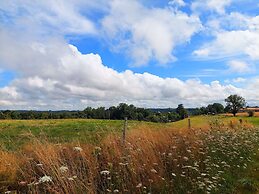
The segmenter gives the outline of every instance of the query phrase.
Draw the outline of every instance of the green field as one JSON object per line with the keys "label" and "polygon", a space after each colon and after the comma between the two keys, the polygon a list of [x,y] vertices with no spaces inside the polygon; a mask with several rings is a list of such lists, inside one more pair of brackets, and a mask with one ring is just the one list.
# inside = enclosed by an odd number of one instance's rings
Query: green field
{"label": "green field", "polygon": [[[107,134],[114,133],[120,133],[123,128],[124,121],[118,120],[105,120],[83,119],[61,119],[57,120],[0,120],[0,146],[4,149],[10,150],[16,149],[34,137],[42,139],[47,139],[52,142],[56,143],[73,142],[81,142],[94,144],[98,144]],[[188,127],[188,123],[187,119],[172,123],[155,123],[139,121],[128,121],[128,130],[146,127],[155,129],[168,128],[176,128],[176,129]],[[232,117],[216,116],[200,116],[196,117],[191,117],[191,127],[196,129],[201,128],[208,128],[210,122],[217,119],[227,123],[234,119]],[[243,119],[245,121],[254,125],[255,126],[259,126],[259,117],[236,117],[235,120]]]}
{"label": "green field", "polygon": [[[16,149],[34,137],[41,139],[47,139],[47,140],[55,143],[76,142],[81,142],[86,143],[97,144],[101,141],[105,135],[112,133],[118,133],[122,131],[124,123],[124,121],[116,120],[104,120],[82,119],[61,119],[57,120],[0,120],[0,144],[3,149],[11,150]],[[128,129],[139,128],[143,126],[150,126],[154,128],[161,127],[162,124],[152,123],[148,122],[128,121]]]}

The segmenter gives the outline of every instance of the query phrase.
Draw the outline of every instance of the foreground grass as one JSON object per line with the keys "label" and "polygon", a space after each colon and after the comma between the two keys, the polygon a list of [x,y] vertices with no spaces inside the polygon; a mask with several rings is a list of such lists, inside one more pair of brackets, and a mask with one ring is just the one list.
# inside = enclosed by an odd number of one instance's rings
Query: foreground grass
{"label": "foreground grass", "polygon": [[[29,121],[28,123],[19,121],[7,121],[1,124],[2,132],[7,133],[8,129],[18,130],[18,136],[24,136],[30,140],[25,142],[14,152],[4,150],[0,151],[0,192],[14,190],[23,193],[107,193],[111,192],[128,193],[256,193],[258,188],[258,154],[259,130],[243,118],[241,124],[239,118],[219,117],[191,117],[192,129],[187,129],[188,124],[187,120],[166,124],[157,124],[141,122],[129,122],[126,144],[122,144],[119,132],[123,126],[123,121],[74,120],[38,121]],[[22,124],[35,135],[29,135],[25,133]],[[105,134],[101,137],[93,135],[99,130]],[[95,137],[100,138],[96,140],[83,141]],[[257,124],[256,117],[251,119]],[[79,131],[81,136],[73,134]],[[71,127],[77,131],[70,131]],[[45,133],[41,136],[40,132]]]}

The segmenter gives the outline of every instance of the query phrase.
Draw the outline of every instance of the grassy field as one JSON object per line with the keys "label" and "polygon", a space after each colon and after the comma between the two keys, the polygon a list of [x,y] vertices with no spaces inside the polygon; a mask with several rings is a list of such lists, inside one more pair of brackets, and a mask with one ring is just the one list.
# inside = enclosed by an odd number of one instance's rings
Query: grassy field
{"label": "grassy field", "polygon": [[220,116],[200,116],[191,118],[191,129],[188,129],[188,119],[173,123],[156,123],[129,121],[125,146],[121,142],[121,131],[123,127],[124,121],[70,119],[62,120],[4,120],[0,122],[0,193],[8,191],[28,193],[115,193],[242,193],[258,193],[259,183],[259,129],[259,117],[248,117],[240,116],[235,118],[225,115]]}
{"label": "grassy field", "polygon": [[[61,119],[57,120],[0,120],[0,146],[4,149],[10,150],[17,149],[27,142],[31,140],[32,136],[41,139],[47,139],[51,142],[55,143],[78,142],[82,142],[86,143],[97,144],[108,134],[121,132],[123,127],[124,121],[112,120],[73,119],[72,119]],[[160,128],[161,124],[133,121],[128,121],[128,129],[136,128],[140,128],[144,125],[147,126],[151,126],[155,128]]]}
{"label": "grassy field", "polygon": [[[98,144],[107,134],[114,133],[120,133],[123,127],[124,121],[112,120],[74,119],[61,119],[57,120],[0,120],[0,147],[3,149],[12,150],[18,148],[27,142],[33,137],[36,137],[42,139],[47,139],[53,143],[76,142],[81,142],[94,144]],[[196,129],[201,128],[207,129],[210,125],[210,121],[218,119],[227,124],[232,120],[236,122],[240,119],[255,126],[259,126],[259,117],[245,117],[239,116],[235,118],[228,116],[200,116],[191,118],[191,127]],[[128,129],[140,129],[144,128],[161,129],[167,128],[184,129],[188,128],[188,122],[186,119],[173,123],[166,123],[166,124],[146,122],[128,121]]]}

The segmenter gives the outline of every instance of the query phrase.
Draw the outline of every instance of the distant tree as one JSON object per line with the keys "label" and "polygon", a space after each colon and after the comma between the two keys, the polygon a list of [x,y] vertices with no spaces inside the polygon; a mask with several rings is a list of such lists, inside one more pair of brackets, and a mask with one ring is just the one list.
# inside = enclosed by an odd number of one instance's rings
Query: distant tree
{"label": "distant tree", "polygon": [[224,106],[222,104],[218,103],[212,103],[214,104],[209,104],[206,109],[207,109],[207,112],[211,114],[219,114],[224,112]]}
{"label": "distant tree", "polygon": [[0,119],[5,119],[5,116],[3,112],[1,110],[0,112]]}
{"label": "distant tree", "polygon": [[184,108],[183,104],[179,104],[177,108],[176,109],[176,113],[179,114],[180,118],[183,119],[188,117],[188,113],[186,109]]}
{"label": "distant tree", "polygon": [[227,103],[226,110],[227,110],[233,114],[235,117],[236,115],[236,114],[240,109],[244,107],[246,103],[244,98],[235,94],[236,95],[231,95],[227,98],[225,99],[226,105]]}
{"label": "distant tree", "polygon": [[224,113],[224,106],[222,104],[218,103],[213,103],[212,105],[215,111],[215,115],[216,114]]}
{"label": "distant tree", "polygon": [[249,117],[253,117],[254,115],[254,111],[250,110],[249,109],[248,114]]}

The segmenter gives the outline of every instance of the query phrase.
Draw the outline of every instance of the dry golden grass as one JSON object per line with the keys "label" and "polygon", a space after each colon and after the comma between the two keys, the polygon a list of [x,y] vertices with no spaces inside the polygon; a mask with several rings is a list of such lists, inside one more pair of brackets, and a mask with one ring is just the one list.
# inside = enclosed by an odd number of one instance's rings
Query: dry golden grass
{"label": "dry golden grass", "polygon": [[[246,112],[239,112],[241,113],[237,113],[236,116],[245,117],[249,116],[248,115],[248,113]],[[259,112],[254,112],[254,116],[257,117],[259,117]],[[228,116],[233,116],[233,114],[231,113],[226,113],[223,115]]]}
{"label": "dry golden grass", "polygon": [[17,180],[17,176],[19,169],[20,164],[21,166],[22,160],[17,157],[17,155],[10,153],[6,151],[1,151],[0,149],[0,191],[3,190],[5,190],[6,186],[7,185],[12,186],[15,182]]}

